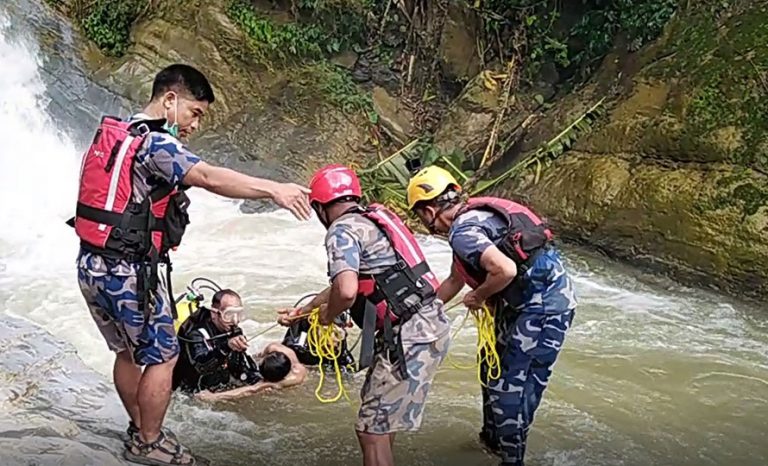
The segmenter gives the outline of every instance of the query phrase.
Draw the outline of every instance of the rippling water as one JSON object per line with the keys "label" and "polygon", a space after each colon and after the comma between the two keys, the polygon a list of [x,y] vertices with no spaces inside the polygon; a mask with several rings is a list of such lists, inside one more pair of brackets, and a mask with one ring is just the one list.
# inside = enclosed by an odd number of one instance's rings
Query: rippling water
{"label": "rippling water", "polygon": [[[530,465],[763,465],[768,463],[768,312],[707,292],[679,287],[664,280],[646,277],[575,250],[565,250],[576,281],[581,306],[534,426],[529,448]],[[40,72],[50,63],[38,49],[34,35],[18,27],[19,13],[0,6],[0,213],[0,419],[0,465],[122,465],[118,435],[127,423],[109,379],[112,358],[90,319],[77,289],[74,270],[77,242],[72,231],[62,224],[73,208],[79,159],[78,134],[67,134],[49,115],[49,93]],[[177,290],[194,276],[205,275],[242,292],[249,310],[245,331],[252,335],[271,326],[274,308],[289,305],[305,292],[319,289],[326,284],[322,226],[315,220],[300,224],[284,213],[245,215],[236,203],[194,191],[190,233],[175,258]],[[208,405],[177,396],[170,411],[169,424],[185,441],[217,464],[332,465],[359,464],[360,458],[352,427],[356,403],[319,404],[313,394],[317,378],[313,375],[304,387],[236,402]],[[460,371],[445,363],[436,380],[421,433],[397,438],[396,457],[399,464],[440,465],[492,465],[497,461],[481,452],[475,440],[479,425],[479,392],[473,371]],[[450,351],[457,361],[470,361],[476,334],[470,325],[460,332]],[[424,239],[429,262],[445,277],[449,254],[444,242]],[[277,328],[255,340],[255,348],[283,336]],[[347,381],[354,401],[361,379]],[[75,105],[79,102],[55,102],[59,106]],[[457,327],[462,315],[453,315]]]}

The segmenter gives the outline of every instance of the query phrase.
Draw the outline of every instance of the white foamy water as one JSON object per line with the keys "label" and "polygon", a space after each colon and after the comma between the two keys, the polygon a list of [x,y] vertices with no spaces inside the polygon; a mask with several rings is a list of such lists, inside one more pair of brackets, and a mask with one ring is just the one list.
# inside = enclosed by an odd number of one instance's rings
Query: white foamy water
{"label": "white foamy water", "polygon": [[[713,294],[669,284],[649,284],[629,271],[572,252],[567,255],[575,278],[581,306],[535,424],[529,447],[530,464],[545,465],[760,465],[768,462],[764,436],[768,429],[768,317],[763,311]],[[10,325],[7,314],[29,320],[63,342],[60,347],[31,330],[20,328],[11,341],[0,341],[0,383],[10,384],[9,400],[0,399],[0,464],[26,464],[39,453],[20,447],[13,435],[28,426],[40,435],[75,443],[77,447],[52,446],[43,464],[108,464],[104,452],[89,445],[105,443],[117,455],[120,447],[112,432],[123,428],[124,420],[109,382],[112,358],[91,320],[77,286],[74,263],[78,242],[73,230],[62,223],[74,212],[81,151],[48,115],[46,88],[39,71],[46,65],[33,39],[10,34],[11,19],[0,10],[0,220],[0,326]],[[191,278],[204,275],[241,292],[249,309],[245,330],[251,334],[273,325],[275,308],[291,305],[299,296],[326,286],[323,228],[316,220],[300,223],[284,212],[258,215],[241,214],[238,203],[192,189],[191,227],[175,257],[174,287],[178,293]],[[314,380],[297,390],[213,407],[178,398],[170,413],[170,425],[199,452],[223,464],[330,465],[359,464],[359,456],[352,431],[354,410],[345,405],[321,405],[314,399]],[[442,465],[489,465],[497,462],[479,451],[474,439],[479,426],[479,392],[473,371],[458,371],[446,363],[437,378],[421,433],[397,441],[399,464]],[[443,241],[424,239],[428,260],[443,278],[451,257]],[[454,342],[452,354],[463,363],[471,359],[476,332],[467,327]],[[277,328],[254,341],[256,347],[283,336]],[[70,347],[93,373],[74,367]],[[23,371],[18,370],[20,354],[30,361]],[[360,381],[350,382],[350,392],[354,397]],[[30,381],[27,388],[15,389],[21,379]],[[73,438],[72,430],[88,436]],[[69,365],[56,366],[58,357]]]}

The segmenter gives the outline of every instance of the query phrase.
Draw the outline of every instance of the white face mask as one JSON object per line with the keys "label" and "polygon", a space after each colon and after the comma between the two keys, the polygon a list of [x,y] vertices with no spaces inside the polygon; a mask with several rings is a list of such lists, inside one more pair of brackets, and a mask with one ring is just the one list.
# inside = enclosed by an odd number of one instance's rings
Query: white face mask
{"label": "white face mask", "polygon": [[175,97],[174,102],[174,123],[169,125],[168,111],[166,108],[165,113],[165,118],[166,122],[164,123],[163,127],[172,137],[178,138],[179,132],[179,126],[177,121],[178,115],[178,95],[174,94]]}

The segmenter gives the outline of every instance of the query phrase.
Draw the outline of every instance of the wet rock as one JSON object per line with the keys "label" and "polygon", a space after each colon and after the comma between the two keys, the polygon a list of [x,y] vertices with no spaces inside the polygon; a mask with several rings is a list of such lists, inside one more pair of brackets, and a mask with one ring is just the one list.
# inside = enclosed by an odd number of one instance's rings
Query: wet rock
{"label": "wet rock", "polygon": [[[767,292],[768,272],[763,265],[768,261],[768,241],[763,240],[768,222],[768,208],[761,207],[752,215],[744,216],[743,202],[733,202],[733,196],[745,195],[745,186],[765,184],[765,177],[722,165],[716,169],[701,167],[662,166],[651,161],[627,160],[611,154],[599,155],[573,151],[546,173],[539,183],[524,190],[528,199],[537,210],[556,224],[558,233],[569,238],[587,242],[620,258],[662,272],[673,271],[679,279],[694,284],[716,283],[720,288],[759,297]],[[515,197],[519,195],[519,185],[499,191],[504,195]]]}
{"label": "wet rock", "polygon": [[[153,76],[163,67],[173,63],[189,63],[200,69],[209,78],[216,94],[216,101],[206,116],[205,124],[210,127],[216,127],[229,116],[251,105],[259,96],[259,90],[268,84],[263,81],[269,78],[236,56],[237,49],[245,47],[242,34],[226,15],[223,8],[225,1],[202,2],[200,8],[182,8],[170,9],[135,26],[132,35],[133,45],[124,58],[95,64],[95,78],[109,88],[119,91],[134,101],[144,103],[150,93]],[[196,24],[194,29],[189,29],[189,24]]]}
{"label": "wet rock", "polygon": [[388,66],[390,65],[375,55],[370,57],[364,56],[359,57],[352,71],[352,78],[355,82],[362,83],[371,81],[376,85],[383,88],[388,92],[398,92],[400,85],[400,77],[397,71]]}
{"label": "wet rock", "polygon": [[482,68],[477,51],[477,21],[475,13],[468,7],[458,2],[451,2],[448,6],[448,12],[442,32],[439,50],[442,70],[445,77],[451,80],[467,80],[478,74]]}
{"label": "wet rock", "polygon": [[353,51],[346,51],[342,53],[335,56],[331,59],[331,62],[337,65],[350,70],[354,68],[356,63],[358,59],[358,54]]}
{"label": "wet rock", "polygon": [[447,153],[459,151],[465,154],[470,154],[479,150],[487,141],[497,109],[500,95],[499,89],[491,90],[484,87],[482,78],[477,76],[469,82],[457,100],[452,103],[441,120],[434,139],[436,146],[443,152]]}
{"label": "wet rock", "polygon": [[402,104],[398,98],[392,96],[383,87],[375,87],[372,94],[374,108],[379,116],[379,120],[382,126],[390,136],[401,144],[409,142],[414,137],[413,117],[413,113]]}
{"label": "wet rock", "polygon": [[4,414],[0,424],[0,447],[2,451],[3,464],[81,464],[122,465],[122,441],[120,435],[125,417],[120,401],[105,378],[85,366],[71,346],[54,338],[50,334],[28,322],[5,315],[0,324],[0,339],[3,343],[3,365],[0,369],[0,378],[3,387],[0,391],[0,405]]}
{"label": "wet rock", "polygon": [[[728,41],[741,44],[743,50],[755,50],[750,60],[768,63],[768,54],[762,46],[767,38],[764,27],[768,12],[757,5],[735,10],[719,30],[713,27],[705,9],[694,6],[678,15],[669,26],[668,33],[638,56],[608,57],[592,83],[560,100],[530,133],[523,148],[531,150],[555,135],[602,97],[609,97],[609,113],[592,132],[579,139],[572,151],[562,156],[538,184],[510,185],[501,190],[507,195],[524,195],[543,213],[558,223],[560,234],[592,245],[615,256],[669,274],[695,285],[713,284],[739,295],[749,294],[765,300],[768,294],[768,178],[764,164],[768,142],[762,112],[768,93],[755,91],[765,86],[744,61],[726,50]],[[752,100],[734,96],[753,95]],[[711,57],[701,61],[702,53]]]}

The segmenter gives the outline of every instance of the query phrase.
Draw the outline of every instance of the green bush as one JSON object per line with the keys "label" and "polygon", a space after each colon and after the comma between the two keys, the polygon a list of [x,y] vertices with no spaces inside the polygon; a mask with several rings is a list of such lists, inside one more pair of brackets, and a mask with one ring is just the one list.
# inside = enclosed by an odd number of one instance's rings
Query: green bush
{"label": "green bush", "polygon": [[142,8],[147,3],[140,0],[96,0],[87,6],[79,21],[86,36],[108,55],[117,56],[122,56],[129,46],[130,28],[142,12]]}
{"label": "green bush", "polygon": [[[470,2],[479,4],[479,12],[483,20],[485,41],[498,56],[498,44],[511,48],[512,31],[523,24],[525,28],[526,49],[525,53],[527,76],[534,76],[544,63],[554,63],[558,69],[580,70],[584,78],[592,71],[593,65],[609,51],[618,33],[624,33],[628,38],[631,50],[636,50],[646,43],[656,38],[677,8],[678,0],[568,0],[580,4],[577,10],[578,20],[569,30],[562,27],[561,16],[562,1],[554,0],[488,0],[480,2]],[[502,52],[511,53],[510,49]]]}
{"label": "green bush", "polygon": [[315,0],[298,0],[297,5],[300,15],[296,22],[285,24],[277,24],[273,21],[260,15],[248,0],[232,0],[227,9],[229,17],[246,33],[258,57],[264,60],[289,61],[298,61],[306,59],[318,59],[351,48],[364,41],[365,33],[364,11],[349,7],[348,2]]}

